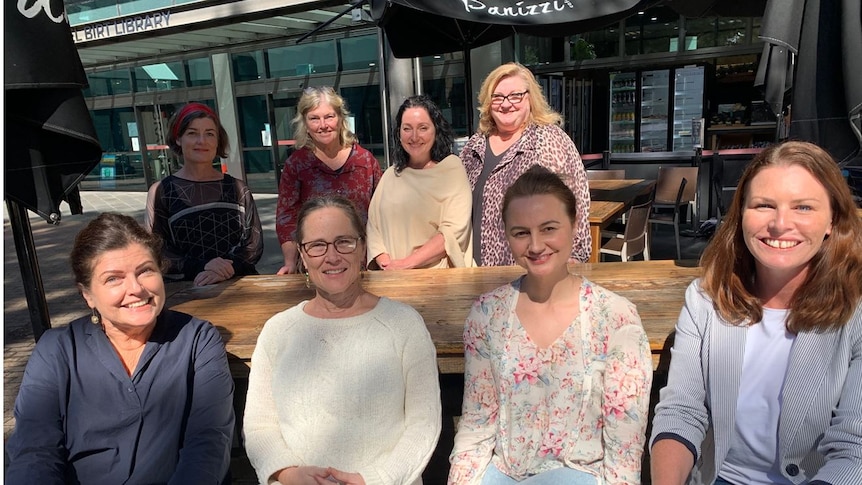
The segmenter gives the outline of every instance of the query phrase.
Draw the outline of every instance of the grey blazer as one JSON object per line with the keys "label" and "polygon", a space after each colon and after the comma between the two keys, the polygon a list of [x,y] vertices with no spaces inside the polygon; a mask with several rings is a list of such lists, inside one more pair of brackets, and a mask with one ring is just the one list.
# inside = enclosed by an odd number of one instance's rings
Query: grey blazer
{"label": "grey blazer", "polygon": [[[814,481],[836,485],[862,485],[862,301],[849,322],[838,331],[822,333],[802,332],[797,335],[792,349],[783,392],[783,405],[779,422],[779,468],[784,478],[797,485]],[[659,439],[674,439],[686,445],[695,456],[695,466],[689,478],[689,484],[712,485],[728,452],[733,431],[747,330],[747,326],[734,326],[722,319],[715,310],[711,301],[700,289],[700,280],[696,280],[687,289],[683,308],[677,324],[668,381],[655,412],[650,447]]]}

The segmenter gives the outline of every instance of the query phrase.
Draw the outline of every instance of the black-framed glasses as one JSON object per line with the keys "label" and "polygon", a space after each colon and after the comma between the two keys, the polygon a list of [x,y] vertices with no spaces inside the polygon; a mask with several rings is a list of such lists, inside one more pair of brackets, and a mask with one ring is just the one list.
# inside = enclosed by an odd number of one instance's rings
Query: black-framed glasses
{"label": "black-framed glasses", "polygon": [[508,100],[512,104],[519,104],[525,97],[530,91],[526,90],[522,92],[514,92],[507,95],[497,94],[493,94],[491,97],[491,104],[499,106],[505,101]]}
{"label": "black-framed glasses", "polygon": [[330,245],[334,247],[336,252],[343,254],[350,254],[356,251],[360,237],[338,237],[334,242],[321,241],[323,240],[300,243],[300,246],[307,255],[311,257],[319,257],[325,255]]}

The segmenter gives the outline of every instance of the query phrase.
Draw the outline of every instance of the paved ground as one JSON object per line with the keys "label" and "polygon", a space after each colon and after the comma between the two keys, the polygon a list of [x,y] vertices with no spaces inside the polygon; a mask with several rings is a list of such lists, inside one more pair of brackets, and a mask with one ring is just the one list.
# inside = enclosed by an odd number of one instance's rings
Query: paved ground
{"label": "paved ground", "polygon": [[[84,215],[70,216],[65,202],[61,207],[63,217],[60,226],[51,226],[31,212],[30,221],[50,315],[53,326],[63,325],[87,312],[87,308],[74,285],[68,261],[68,256],[76,233],[99,213],[105,211],[122,212],[143,221],[146,194],[142,192],[110,192],[82,191]],[[24,369],[34,344],[33,335],[11,229],[4,204],[4,321],[3,363],[4,375],[4,442],[14,427],[12,410]],[[264,232],[264,255],[257,269],[262,273],[274,273],[281,265],[282,260],[275,234],[275,212],[276,196],[272,194],[259,194],[255,196]],[[653,239],[652,259],[670,259],[676,256],[671,228],[658,228]],[[706,243],[703,239],[683,238],[683,259],[698,258]],[[235,483],[255,483],[246,462],[242,462],[242,457],[237,457],[238,464],[233,465]],[[440,477],[426,477],[426,484],[445,483],[446,452],[432,458],[444,474]],[[445,429],[440,441],[451,443],[454,428]],[[442,384],[458,389],[462,384],[453,381]],[[449,414],[458,414],[458,406],[454,404]]]}

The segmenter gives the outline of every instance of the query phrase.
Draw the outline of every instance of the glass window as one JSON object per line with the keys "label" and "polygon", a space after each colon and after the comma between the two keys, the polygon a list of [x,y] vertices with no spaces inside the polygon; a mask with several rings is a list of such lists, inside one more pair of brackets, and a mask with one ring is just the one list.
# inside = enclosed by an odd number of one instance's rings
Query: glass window
{"label": "glass window", "polygon": [[271,49],[267,49],[267,58],[269,65],[269,76],[275,78],[293,76],[302,76],[317,73],[335,72],[337,68],[336,62],[337,56],[336,42],[333,40]]}
{"label": "glass window", "polygon": [[75,26],[77,25],[116,17],[120,15],[118,7],[117,0],[66,0],[65,4],[65,8],[70,25]]}
{"label": "glass window", "polygon": [[264,146],[265,131],[269,122],[268,117],[266,99],[265,95],[257,95],[237,98],[237,109],[240,134],[240,140],[242,148],[260,147]]}
{"label": "glass window", "polygon": [[526,35],[518,35],[518,50],[520,62],[525,65],[534,65],[554,61],[552,51],[553,49],[552,38],[538,37]]}
{"label": "glass window", "polygon": [[667,52],[672,52],[678,48],[679,25],[679,16],[672,9],[665,7],[655,7],[639,13],[625,20],[625,55],[632,55]]}
{"label": "glass window", "polygon": [[264,62],[263,51],[254,51],[235,54],[231,55],[234,79],[236,82],[257,80],[265,78],[265,66]]}
{"label": "glass window", "polygon": [[576,35],[569,38],[570,46],[570,60],[575,61],[585,60],[599,58],[616,57],[620,55],[619,50],[619,25],[614,25],[603,30]]}
{"label": "glass window", "polygon": [[751,43],[745,36],[747,20],[743,18],[712,17],[708,18],[686,19],[686,50],[692,50],[700,48],[724,46],[745,45]]}
{"label": "glass window", "polygon": [[445,118],[450,122],[456,137],[467,135],[467,107],[465,103],[464,80],[462,76],[457,78],[433,79],[427,79],[423,81],[423,90],[438,106],[441,110]]}
{"label": "glass window", "polygon": [[138,67],[134,68],[135,84],[135,92],[141,92],[162,91],[186,87],[184,71],[182,62],[170,62]]}
{"label": "glass window", "polygon": [[382,116],[379,85],[375,84],[364,86],[342,88],[340,94],[346,101],[352,120],[355,134],[362,145],[383,144]]}
{"label": "glass window", "polygon": [[121,16],[122,15],[129,15],[153,10],[166,8],[172,6],[173,2],[172,0],[116,0],[119,6]]}
{"label": "glass window", "polygon": [[115,70],[98,72],[92,72],[88,74],[89,87],[84,90],[84,96],[88,97],[97,96],[106,96],[111,95],[132,93],[130,69],[119,69]]}
{"label": "glass window", "polygon": [[271,149],[256,149],[242,150],[242,158],[246,175],[246,180],[250,190],[254,193],[277,193],[278,187],[278,180],[274,172]]}
{"label": "glass window", "polygon": [[341,39],[339,42],[342,70],[367,69],[376,65],[378,61],[378,48],[376,35],[370,35],[361,37]]}
{"label": "glass window", "polygon": [[126,108],[117,108],[91,111],[92,116],[98,139],[102,148],[106,152],[125,152],[132,151],[131,137],[129,130],[130,126],[137,127],[133,108],[128,107]]}
{"label": "glass window", "polygon": [[209,58],[199,58],[186,61],[188,70],[189,86],[206,86],[213,85],[212,72]]}

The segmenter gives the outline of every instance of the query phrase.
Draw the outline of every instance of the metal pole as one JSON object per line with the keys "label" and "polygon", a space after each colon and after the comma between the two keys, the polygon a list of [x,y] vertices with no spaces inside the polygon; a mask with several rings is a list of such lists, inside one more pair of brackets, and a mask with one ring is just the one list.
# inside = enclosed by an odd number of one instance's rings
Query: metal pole
{"label": "metal pole", "polygon": [[423,95],[423,75],[422,71],[421,60],[418,56],[413,59],[414,83],[414,90],[416,95]]}
{"label": "metal pole", "polygon": [[44,332],[51,327],[49,314],[32,232],[26,208],[18,202],[7,198],[7,206],[9,211],[10,223],[12,230],[26,298],[35,340],[38,341]]}
{"label": "metal pole", "polygon": [[382,119],[384,154],[384,169],[390,167],[390,125],[388,75],[386,67],[387,56],[386,51],[387,42],[383,28],[378,27],[378,74],[380,95]]}

